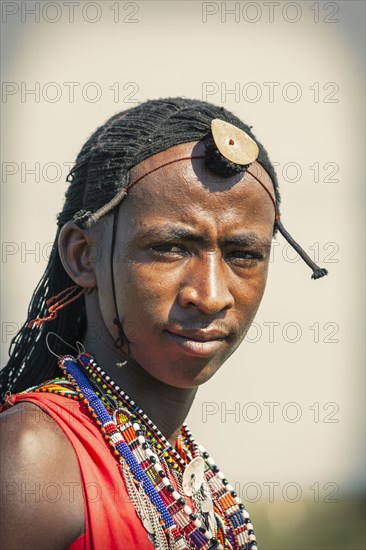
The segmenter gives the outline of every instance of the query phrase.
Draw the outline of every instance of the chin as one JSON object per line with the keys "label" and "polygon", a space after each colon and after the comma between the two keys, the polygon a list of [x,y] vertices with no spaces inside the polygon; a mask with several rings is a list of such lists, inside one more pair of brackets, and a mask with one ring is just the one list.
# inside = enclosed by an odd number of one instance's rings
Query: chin
{"label": "chin", "polygon": [[164,383],[171,386],[184,389],[193,388],[200,386],[212,378],[222,365],[226,361],[227,357],[223,358],[214,358],[204,364],[201,362],[189,363],[186,361],[182,364],[181,362],[169,365],[162,371],[154,373],[149,370],[150,374]]}

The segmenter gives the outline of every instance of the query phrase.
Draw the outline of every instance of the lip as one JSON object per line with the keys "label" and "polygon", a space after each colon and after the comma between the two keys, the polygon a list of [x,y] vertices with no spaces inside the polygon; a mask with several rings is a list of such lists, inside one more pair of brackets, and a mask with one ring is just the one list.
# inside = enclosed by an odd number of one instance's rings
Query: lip
{"label": "lip", "polygon": [[172,330],[165,330],[165,332],[175,344],[176,344],[183,350],[191,355],[202,357],[208,357],[214,355],[227,345],[228,334],[223,332],[224,331],[210,329],[210,330],[199,329],[197,330],[186,330],[182,331],[178,330],[170,331]]}

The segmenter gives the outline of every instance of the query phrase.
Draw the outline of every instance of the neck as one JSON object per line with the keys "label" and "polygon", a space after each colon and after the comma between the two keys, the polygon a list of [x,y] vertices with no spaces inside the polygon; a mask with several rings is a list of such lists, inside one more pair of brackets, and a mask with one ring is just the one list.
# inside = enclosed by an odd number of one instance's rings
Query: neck
{"label": "neck", "polygon": [[[197,387],[191,388],[177,388],[166,384],[153,377],[143,369],[144,368],[127,355],[125,351],[115,348],[112,339],[104,324],[98,330],[98,339],[92,336],[88,329],[83,342],[86,351],[91,354],[99,365],[123,390],[129,396],[140,406],[150,419],[158,428],[173,447],[182,425],[186,418],[190,409],[197,391]],[[125,363],[121,368],[115,365]]]}

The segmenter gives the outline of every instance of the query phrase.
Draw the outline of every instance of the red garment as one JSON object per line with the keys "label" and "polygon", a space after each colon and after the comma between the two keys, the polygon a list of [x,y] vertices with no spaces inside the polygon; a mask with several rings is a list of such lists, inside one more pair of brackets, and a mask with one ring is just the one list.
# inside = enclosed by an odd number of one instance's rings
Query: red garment
{"label": "red garment", "polygon": [[85,534],[84,534],[79,537],[70,545],[68,550],[84,550],[85,548],[86,538]]}
{"label": "red garment", "polygon": [[85,526],[85,533],[71,544],[68,550],[152,550],[153,546],[149,539],[146,531],[136,513],[134,506],[129,497],[120,474],[118,464],[98,429],[93,422],[81,403],[55,394],[31,392],[26,394],[12,395],[6,402],[13,404],[23,401],[30,401],[49,414],[64,432],[72,445],[78,460],[84,496]]}

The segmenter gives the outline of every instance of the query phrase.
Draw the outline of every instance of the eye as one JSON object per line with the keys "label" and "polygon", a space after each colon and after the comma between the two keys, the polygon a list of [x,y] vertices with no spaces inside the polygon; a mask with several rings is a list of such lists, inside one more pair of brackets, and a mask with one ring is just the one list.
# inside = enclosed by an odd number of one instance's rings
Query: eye
{"label": "eye", "polygon": [[162,244],[157,244],[150,247],[150,250],[155,254],[163,257],[170,258],[186,256],[188,254],[187,250],[183,247],[179,245],[172,243],[160,243]]}
{"label": "eye", "polygon": [[227,254],[228,260],[236,265],[246,267],[255,266],[259,262],[263,260],[264,258],[263,254],[255,250],[234,250]]}

